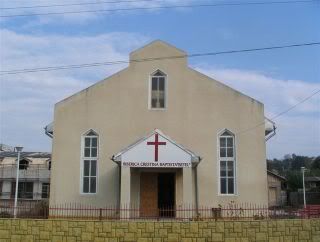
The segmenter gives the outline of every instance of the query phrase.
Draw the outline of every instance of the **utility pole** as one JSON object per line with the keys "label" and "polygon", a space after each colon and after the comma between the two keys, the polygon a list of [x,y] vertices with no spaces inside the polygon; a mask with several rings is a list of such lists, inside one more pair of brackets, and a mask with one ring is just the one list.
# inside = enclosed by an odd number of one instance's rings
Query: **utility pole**
{"label": "utility pole", "polygon": [[18,217],[17,216],[17,208],[18,192],[19,175],[20,156],[20,152],[22,151],[23,147],[15,147],[15,149],[18,153],[17,161],[16,174],[16,183],[15,192],[14,209],[14,218]]}
{"label": "utility pole", "polygon": [[306,202],[305,187],[305,180],[304,182],[305,178],[304,180],[305,167],[301,167],[302,175],[303,189],[303,194],[304,204],[304,208],[306,208]]}

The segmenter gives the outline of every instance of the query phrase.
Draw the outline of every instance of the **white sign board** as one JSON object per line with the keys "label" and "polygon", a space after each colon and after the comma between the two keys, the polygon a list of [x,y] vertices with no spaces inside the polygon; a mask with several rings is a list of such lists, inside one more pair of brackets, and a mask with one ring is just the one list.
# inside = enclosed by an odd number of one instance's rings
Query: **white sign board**
{"label": "white sign board", "polygon": [[187,152],[177,145],[171,141],[167,139],[160,134],[154,132],[154,134],[129,149],[121,155],[121,165],[131,167],[169,168],[176,168],[191,167],[191,160],[192,156]]}

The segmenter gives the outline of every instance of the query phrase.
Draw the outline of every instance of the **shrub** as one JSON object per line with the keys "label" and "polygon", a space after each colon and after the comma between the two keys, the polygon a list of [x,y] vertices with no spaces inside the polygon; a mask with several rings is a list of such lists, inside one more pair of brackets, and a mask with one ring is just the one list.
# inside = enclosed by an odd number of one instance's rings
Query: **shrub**
{"label": "shrub", "polygon": [[1,212],[0,213],[0,218],[9,218],[13,216],[8,212],[4,211],[3,211]]}

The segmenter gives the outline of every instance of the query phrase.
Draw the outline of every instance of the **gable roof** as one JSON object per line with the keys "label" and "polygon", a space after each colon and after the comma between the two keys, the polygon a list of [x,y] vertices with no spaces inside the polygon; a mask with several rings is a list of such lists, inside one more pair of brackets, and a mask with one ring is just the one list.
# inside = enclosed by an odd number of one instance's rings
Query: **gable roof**
{"label": "gable roof", "polygon": [[275,173],[269,170],[267,170],[267,174],[270,175],[271,175],[281,180],[286,181],[287,179],[286,178]]}
{"label": "gable roof", "polygon": [[243,93],[235,89],[220,81],[219,81],[212,77],[195,69],[188,66],[188,69],[193,72],[197,74],[198,75],[202,76],[209,80],[214,82],[224,87],[245,97],[262,105],[264,104],[258,100],[251,97],[246,94]]}
{"label": "gable roof", "polygon": [[[112,77],[117,75],[126,70],[129,69],[131,60],[132,60],[132,56],[143,52],[144,51],[153,46],[158,45],[162,46],[167,49],[170,49],[177,53],[177,55],[187,59],[188,55],[187,52],[184,51],[164,41],[160,40],[155,40],[133,51],[129,54],[130,59],[129,64],[129,66],[103,79],[95,83],[84,89],[77,92],[61,100],[54,105],[57,105],[63,103],[68,100],[80,94],[101,83],[106,81]],[[258,102],[256,103],[262,104],[261,102],[235,89],[209,76],[190,67],[186,64],[187,68],[192,71],[206,78],[216,82],[223,86],[228,88],[233,91],[239,93],[239,94],[252,100]],[[160,58],[160,60],[163,56],[154,56],[151,58]],[[49,136],[53,134],[49,131],[49,132],[45,133]],[[45,127],[51,128],[49,123],[49,125]],[[165,56],[164,59],[166,59],[166,57],[171,57],[169,56]],[[139,63],[141,62],[136,62]]]}
{"label": "gable roof", "polygon": [[320,182],[320,176],[315,176],[311,177],[305,177],[305,181],[308,182]]}
{"label": "gable roof", "polygon": [[187,55],[187,53],[183,50],[176,47],[162,40],[157,39],[133,51],[129,54],[131,60],[131,56],[140,52],[154,45],[161,45],[169,49],[171,49],[175,51],[175,52],[179,52],[182,55]]}
{"label": "gable roof", "polygon": [[[135,50],[130,53],[130,60],[133,54],[134,55],[140,52],[142,52],[152,46],[157,45],[162,46],[165,48],[170,49],[182,56],[186,56],[183,58],[187,58],[187,53],[184,51],[164,41],[160,40],[155,40]],[[112,77],[118,75],[123,72],[129,69],[131,67],[129,66],[109,76],[78,92],[57,102],[56,105],[57,105],[75,97],[80,94],[85,92],[95,86],[104,82],[108,80]],[[211,77],[192,68],[187,66],[188,69],[191,70],[197,74],[202,76],[217,83],[222,86],[226,87],[234,92],[239,93],[240,95],[245,97],[262,105],[263,105],[261,102],[231,87],[219,81],[218,81]],[[265,119],[265,131],[266,139],[268,139],[272,137],[275,133],[275,127],[276,129],[274,122],[266,118]],[[45,132],[48,136],[52,138],[53,134],[53,122],[44,127],[45,131]]]}
{"label": "gable roof", "polygon": [[169,137],[163,134],[159,129],[156,129],[147,135],[139,139],[125,148],[121,150],[121,151],[114,155],[113,155],[111,159],[116,162],[120,162],[121,160],[121,156],[138,145],[152,136],[156,134],[157,134],[172,144],[176,146],[182,150],[190,155],[193,163],[199,163],[201,160],[200,156],[197,155],[188,149],[181,145],[177,143]]}

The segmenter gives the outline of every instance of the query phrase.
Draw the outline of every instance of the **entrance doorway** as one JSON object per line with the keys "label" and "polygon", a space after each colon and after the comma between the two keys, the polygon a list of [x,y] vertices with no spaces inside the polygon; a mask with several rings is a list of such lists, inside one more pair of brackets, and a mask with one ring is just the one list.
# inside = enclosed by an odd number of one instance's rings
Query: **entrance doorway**
{"label": "entrance doorway", "polygon": [[152,173],[146,172],[140,174],[140,217],[175,217],[175,173]]}
{"label": "entrance doorway", "polygon": [[175,215],[175,211],[174,213],[175,207],[175,174],[173,173],[159,173],[158,176],[158,202],[159,216],[162,217],[174,217]]}

